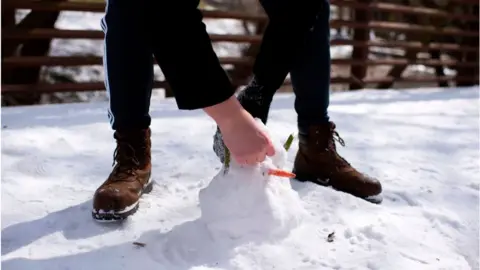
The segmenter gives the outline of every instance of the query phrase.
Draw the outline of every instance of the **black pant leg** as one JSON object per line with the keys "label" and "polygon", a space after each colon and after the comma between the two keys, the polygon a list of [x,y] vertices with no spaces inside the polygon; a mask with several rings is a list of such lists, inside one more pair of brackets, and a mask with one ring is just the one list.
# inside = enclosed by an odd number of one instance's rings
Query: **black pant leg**
{"label": "black pant leg", "polygon": [[179,109],[192,110],[211,106],[224,101],[233,95],[235,91],[226,73],[223,69],[214,51],[205,25],[202,21],[202,15],[198,7],[199,0],[168,1],[162,0],[152,0],[152,10],[156,16],[151,16],[153,28],[152,34],[153,46],[153,53],[174,94]]}
{"label": "black pant leg", "polygon": [[[318,13],[320,11],[318,0],[260,0],[263,7],[269,18],[269,23],[264,34],[260,50],[257,56],[253,71],[254,79],[238,96],[238,98],[244,108],[254,116],[261,119],[263,123],[267,123],[270,106],[276,91],[280,88],[288,74],[303,55],[308,58],[309,57],[304,50],[310,41],[311,31]],[[315,73],[311,69],[310,74]]]}
{"label": "black pant leg", "polygon": [[253,71],[258,84],[263,85],[272,96],[284,82],[286,76],[292,68],[298,57],[299,53],[306,44],[307,36],[314,24],[321,7],[321,1],[315,0],[260,0],[263,7],[269,18],[269,23],[264,34],[260,50],[257,56]]}
{"label": "black pant leg", "polygon": [[116,130],[144,129],[149,127],[151,121],[149,113],[149,109],[153,78],[153,60],[148,31],[148,22],[145,18],[147,7],[145,0],[132,1],[120,0],[107,0],[106,12],[102,22],[102,28],[105,34],[104,45],[104,56],[105,84],[110,103],[108,114],[112,128]]}
{"label": "black pant leg", "polygon": [[323,6],[311,32],[309,32],[306,46],[303,48],[297,60],[290,73],[294,92],[295,92],[295,109],[297,113],[297,118],[298,126],[300,131],[307,131],[311,125],[317,125],[327,123],[329,120],[328,111],[330,95],[330,80],[331,66],[330,43],[330,29],[329,25],[330,11],[330,6],[327,0],[321,0]]}

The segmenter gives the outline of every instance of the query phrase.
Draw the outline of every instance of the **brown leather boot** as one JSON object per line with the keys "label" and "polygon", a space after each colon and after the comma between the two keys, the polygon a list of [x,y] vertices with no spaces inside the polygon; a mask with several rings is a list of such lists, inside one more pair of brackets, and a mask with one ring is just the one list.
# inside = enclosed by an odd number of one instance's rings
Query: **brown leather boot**
{"label": "brown leather boot", "polygon": [[142,195],[151,191],[153,184],[151,180],[151,133],[150,129],[136,131],[124,132],[115,131],[114,136],[117,142],[117,146],[114,152],[114,166],[112,172],[104,183],[96,190],[93,200],[93,208],[92,215],[94,219],[102,221],[109,221],[122,220],[136,212],[139,206],[139,200]]}
{"label": "brown leather boot", "polygon": [[304,181],[310,181],[325,186],[330,186],[338,191],[342,191],[374,203],[381,203],[382,199],[381,195],[382,189],[381,183],[377,180],[363,174],[358,171],[348,162],[337,153],[336,148],[335,141],[338,141],[342,146],[346,145],[335,130],[335,124],[331,122],[323,125],[309,127],[308,134],[299,134],[299,149],[295,158],[293,171],[296,175],[297,180]]}

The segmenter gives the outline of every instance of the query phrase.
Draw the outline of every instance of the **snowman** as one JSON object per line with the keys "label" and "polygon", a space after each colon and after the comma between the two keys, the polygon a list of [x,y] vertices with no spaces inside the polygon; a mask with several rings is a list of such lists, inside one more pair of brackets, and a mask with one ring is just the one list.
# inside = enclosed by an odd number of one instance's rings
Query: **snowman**
{"label": "snowman", "polygon": [[287,152],[293,140],[292,134],[284,144],[276,139],[262,122],[257,118],[257,122],[270,137],[275,147],[275,156],[267,157],[264,162],[253,166],[249,165],[241,165],[231,159],[226,146],[225,161],[223,167],[207,186],[200,191],[199,197],[202,220],[214,238],[223,239],[228,238],[233,240],[238,239],[249,241],[263,239],[283,237],[287,236],[291,230],[299,225],[307,214],[296,191],[292,189],[289,179],[296,176],[284,170],[287,159]]}

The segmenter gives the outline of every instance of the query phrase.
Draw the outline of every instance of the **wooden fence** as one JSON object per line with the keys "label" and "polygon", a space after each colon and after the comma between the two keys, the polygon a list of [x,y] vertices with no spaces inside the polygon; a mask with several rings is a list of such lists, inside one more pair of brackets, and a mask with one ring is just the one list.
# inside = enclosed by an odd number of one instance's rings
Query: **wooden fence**
{"label": "wooden fence", "polygon": [[[341,58],[333,57],[331,83],[343,85],[348,89],[375,88],[389,88],[400,82],[406,83],[437,84],[441,86],[455,85],[462,86],[478,84],[479,60],[478,0],[445,0],[441,7],[437,2],[431,1],[422,5],[412,5],[413,1],[402,1],[403,5],[393,1],[355,0],[331,0],[332,9],[336,14],[329,25],[340,33],[345,32],[349,37],[334,34],[331,43],[332,48],[340,46],[350,46],[352,53]],[[89,56],[82,55],[60,56],[50,56],[48,53],[52,39],[78,39],[101,40],[104,36],[102,31],[92,30],[55,29],[54,25],[60,11],[95,12],[104,13],[105,7],[104,3],[70,2],[62,0],[39,1],[31,0],[2,0],[2,97],[16,97],[18,102],[19,97],[37,97],[43,93],[93,91],[105,89],[103,81],[89,82],[60,82],[48,83],[40,79],[41,68],[57,66],[66,67],[102,65],[101,55]],[[247,82],[255,54],[262,37],[262,31],[251,34],[236,35],[230,34],[210,34],[212,42],[244,43],[250,46],[241,57],[220,57],[221,64],[234,66],[229,72],[233,82],[238,86],[243,85]],[[203,10],[204,19],[232,19],[255,23],[258,26],[267,24],[267,16],[231,11]],[[413,65],[420,65],[433,70],[430,74],[426,72],[419,74],[404,72]],[[15,22],[15,12],[19,9],[32,10],[23,20]],[[155,81],[154,88],[168,88],[166,81]]]}

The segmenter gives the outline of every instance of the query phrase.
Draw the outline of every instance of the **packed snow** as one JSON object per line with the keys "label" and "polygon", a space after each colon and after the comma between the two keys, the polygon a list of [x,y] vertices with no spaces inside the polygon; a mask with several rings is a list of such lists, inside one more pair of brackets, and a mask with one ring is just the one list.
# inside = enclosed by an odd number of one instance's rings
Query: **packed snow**
{"label": "packed snow", "polygon": [[[267,157],[264,162],[256,166],[240,166],[233,159],[229,166],[223,168],[210,182],[208,186],[199,192],[199,204],[201,211],[201,216],[216,239],[238,239],[256,241],[259,237],[263,238],[278,237],[278,235],[286,235],[300,223],[306,212],[303,207],[297,192],[293,190],[289,181],[277,176],[268,175],[268,169],[284,169],[287,159],[287,155],[282,143],[272,135],[258,118],[257,123],[269,134],[273,141],[276,153],[273,157]],[[244,198],[253,198],[248,201]]]}
{"label": "packed snow", "polygon": [[[212,139],[215,129],[214,123],[199,111],[178,111],[173,100],[154,100],[151,107],[153,139],[152,143],[154,190],[141,199],[139,211],[125,222],[118,224],[97,223],[91,218],[92,194],[110,172],[114,145],[104,102],[2,108],[2,270],[161,269],[177,270],[236,269],[387,269],[391,270],[418,269],[478,269],[479,189],[479,87],[459,89],[369,90],[332,94],[330,114],[347,146],[337,150],[359,169],[380,179],[384,185],[383,204],[376,205],[332,189],[282,178],[263,177],[254,169],[242,169],[233,164],[226,175],[212,150]],[[296,132],[296,115],[293,109],[294,97],[290,94],[279,94],[274,98],[268,128],[277,143],[283,143],[289,134]],[[286,155],[286,163],[274,165],[287,169],[291,168],[297,147],[297,139]]]}

